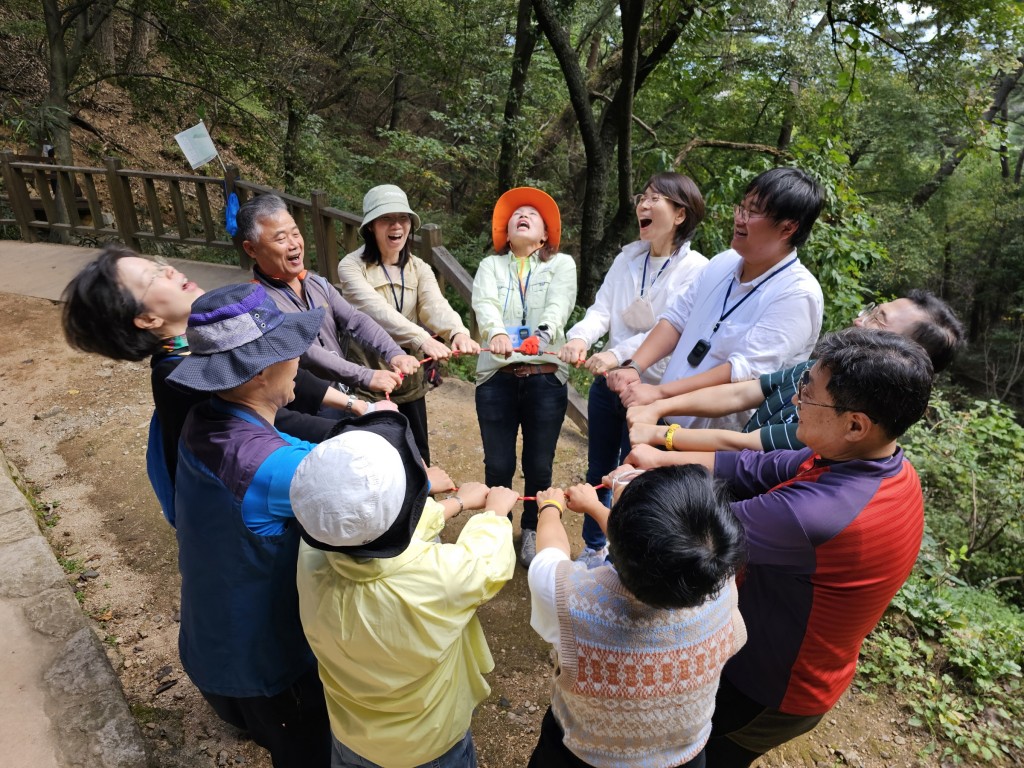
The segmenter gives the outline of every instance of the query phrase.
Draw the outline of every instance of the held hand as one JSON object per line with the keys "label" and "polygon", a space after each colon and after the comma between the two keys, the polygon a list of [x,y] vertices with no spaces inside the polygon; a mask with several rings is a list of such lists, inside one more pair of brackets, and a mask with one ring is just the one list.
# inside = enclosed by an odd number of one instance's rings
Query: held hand
{"label": "held hand", "polygon": [[489,346],[492,354],[499,356],[503,356],[507,358],[513,353],[513,347],[510,337],[506,334],[497,334],[491,341]]}
{"label": "held hand", "polygon": [[563,509],[565,506],[565,494],[560,488],[553,487],[540,491],[536,494],[536,501],[539,510],[545,503],[550,501],[558,503]]}
{"label": "held hand", "polygon": [[519,347],[514,351],[516,351],[524,355],[533,356],[539,354],[540,350],[540,342],[537,336],[529,336],[521,342]]}
{"label": "held hand", "polygon": [[366,413],[390,411],[398,411],[398,405],[390,400],[380,400],[368,405]]}
{"label": "held hand", "polygon": [[605,374],[620,364],[613,353],[609,352],[601,352],[592,356],[586,361],[585,366],[593,375],[597,376]]}
{"label": "held hand", "polygon": [[573,339],[566,342],[561,348],[558,353],[558,357],[562,361],[578,367],[582,364],[585,358],[587,349],[587,345],[585,341],[581,339]]}
{"label": "held hand", "polygon": [[368,387],[371,391],[389,393],[395,390],[401,383],[401,376],[397,373],[393,371],[379,370],[375,370]]}
{"label": "held hand", "polygon": [[637,405],[628,408],[626,415],[627,425],[631,428],[638,424],[656,424],[661,417],[656,406],[653,404],[649,405]]}
{"label": "held hand", "polygon": [[607,384],[610,390],[621,395],[624,390],[632,383],[639,383],[640,379],[639,373],[631,367],[613,369],[607,373]]}
{"label": "held hand", "polygon": [[660,388],[656,385],[646,384],[639,381],[629,384],[624,391],[620,392],[620,398],[624,406],[629,407],[640,405],[648,405],[656,401],[661,398]]}
{"label": "held hand", "polygon": [[635,445],[626,458],[626,462],[632,465],[646,469],[656,468],[655,467],[668,465],[666,458],[669,454],[661,449],[648,445]]}
{"label": "held hand", "polygon": [[485,484],[478,482],[467,482],[460,486],[456,494],[463,502],[465,509],[476,510],[482,509],[488,506],[487,503],[489,488]]}
{"label": "held hand", "polygon": [[567,499],[567,507],[574,512],[585,514],[596,507],[604,508],[598,496],[597,491],[592,485],[586,483],[582,483],[573,486],[568,489],[566,493]]}
{"label": "held hand", "polygon": [[436,361],[447,360],[451,355],[451,350],[441,342],[431,337],[424,342],[420,349],[425,357],[431,357]]}
{"label": "held hand", "polygon": [[613,503],[617,501],[628,484],[637,477],[645,472],[646,468],[638,468],[629,463],[627,457],[627,462],[610,472],[606,476],[602,478],[602,482],[611,488]]}
{"label": "held hand", "polygon": [[430,486],[430,494],[435,495],[439,493],[450,491],[456,486],[446,471],[436,466],[426,467],[426,472]]}
{"label": "held hand", "polygon": [[481,506],[486,509],[494,511],[496,515],[507,515],[518,501],[518,492],[504,487],[494,487],[489,489],[485,502]]}
{"label": "held hand", "polygon": [[404,375],[414,374],[419,367],[419,361],[413,356],[405,354],[400,354],[391,359],[390,364],[395,371]]}
{"label": "held hand", "polygon": [[632,446],[643,445],[648,445],[656,447],[663,447],[666,441],[665,438],[667,431],[667,427],[654,424],[637,424],[629,428],[629,440]]}
{"label": "held hand", "polygon": [[480,353],[481,349],[480,345],[469,336],[463,333],[459,333],[453,337],[451,347],[453,351],[462,354],[470,354],[474,355]]}

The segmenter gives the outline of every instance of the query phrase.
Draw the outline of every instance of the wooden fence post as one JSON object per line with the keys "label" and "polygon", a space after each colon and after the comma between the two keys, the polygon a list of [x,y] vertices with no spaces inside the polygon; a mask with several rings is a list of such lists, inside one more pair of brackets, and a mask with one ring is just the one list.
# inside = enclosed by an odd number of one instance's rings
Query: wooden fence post
{"label": "wooden fence post", "polygon": [[115,217],[115,225],[124,244],[137,252],[141,252],[141,242],[137,235],[138,227],[129,181],[118,174],[122,164],[118,158],[109,157],[104,159],[109,189]]}
{"label": "wooden fence post", "polygon": [[11,167],[13,153],[9,150],[3,150],[2,155],[3,176],[8,192],[8,198],[11,210],[20,230],[22,239],[27,242],[36,242],[38,238],[30,224],[35,218],[28,194],[24,178],[18,169]]}
{"label": "wooden fence post", "polygon": [[423,225],[419,231],[419,246],[418,253],[419,257],[433,268],[438,274],[438,281],[442,292],[446,289],[446,284],[444,276],[436,268],[433,253],[433,248],[442,245],[442,237],[440,225],[429,223]]}
{"label": "wooden fence post", "polygon": [[319,190],[314,190],[311,194],[311,224],[313,231],[318,263],[319,272],[327,278],[330,283],[335,284],[339,283],[338,268],[339,256],[337,240],[333,220],[323,214],[322,209],[326,207],[328,201],[326,192]]}

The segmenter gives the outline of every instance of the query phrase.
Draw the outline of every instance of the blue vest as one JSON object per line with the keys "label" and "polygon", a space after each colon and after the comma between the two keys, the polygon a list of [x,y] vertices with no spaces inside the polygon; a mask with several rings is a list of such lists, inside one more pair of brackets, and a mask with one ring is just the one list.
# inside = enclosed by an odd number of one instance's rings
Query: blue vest
{"label": "blue vest", "polygon": [[297,524],[289,525],[281,535],[259,536],[248,530],[242,518],[242,502],[258,468],[275,451],[287,444],[273,428],[245,409],[217,400],[195,406],[185,423],[180,444],[175,487],[176,528],[182,584],[179,652],[184,670],[201,691],[232,697],[273,696],[288,688],[316,662],[300,626],[296,574],[299,535]]}

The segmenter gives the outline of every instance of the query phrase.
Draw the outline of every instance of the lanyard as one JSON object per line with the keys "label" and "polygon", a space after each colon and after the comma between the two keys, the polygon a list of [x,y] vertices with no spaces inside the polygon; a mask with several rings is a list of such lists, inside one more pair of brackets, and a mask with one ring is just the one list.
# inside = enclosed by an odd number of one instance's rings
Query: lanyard
{"label": "lanyard", "polygon": [[[517,282],[519,292],[521,297],[522,309],[521,325],[526,325],[527,317],[527,294],[530,280],[534,271],[531,269],[524,284],[519,276],[518,271],[515,278]],[[503,315],[507,308],[509,297],[511,290],[512,279],[510,274],[503,310]],[[509,272],[512,273],[512,264],[510,261],[509,268]],[[513,254],[512,258],[517,259]]]}
{"label": "lanyard", "polygon": [[770,274],[753,288],[750,292],[743,297],[726,312],[726,307],[733,285],[734,280],[730,281],[723,303],[722,313],[711,332],[709,339],[717,331],[723,322],[764,284],[796,262],[798,258],[794,258]]}
{"label": "lanyard", "polygon": [[[647,270],[651,255],[650,249],[649,249],[644,262],[641,284],[640,285],[640,297],[643,298],[645,290]],[[652,279],[650,287],[652,291],[655,284],[667,267],[671,261],[672,256],[669,257],[658,272]]]}
{"label": "lanyard", "polygon": [[395,305],[397,310],[401,313],[404,307],[405,288],[404,275],[404,268],[400,267],[401,287],[402,291],[400,300],[396,293],[394,284],[391,278],[387,268],[382,262],[381,266],[387,278]]}

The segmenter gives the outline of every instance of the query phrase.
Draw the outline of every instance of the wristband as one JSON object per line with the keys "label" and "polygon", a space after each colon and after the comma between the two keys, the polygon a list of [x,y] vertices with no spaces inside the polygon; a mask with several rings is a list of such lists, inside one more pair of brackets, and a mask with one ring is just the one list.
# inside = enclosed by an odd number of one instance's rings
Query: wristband
{"label": "wristband", "polygon": [[539,506],[538,513],[549,507],[555,507],[559,512],[560,519],[562,516],[564,511],[564,507],[561,503],[554,500],[548,500]]}
{"label": "wristband", "polygon": [[454,500],[458,502],[459,506],[458,512],[455,514],[461,514],[464,510],[464,502],[457,494],[453,494],[447,498]]}
{"label": "wristband", "polygon": [[665,448],[668,452],[673,450],[673,440],[674,434],[681,426],[677,423],[669,424],[665,437]]}
{"label": "wristband", "polygon": [[348,398],[345,410],[346,413],[352,413],[353,411],[354,404],[356,400],[352,395],[348,395]]}

